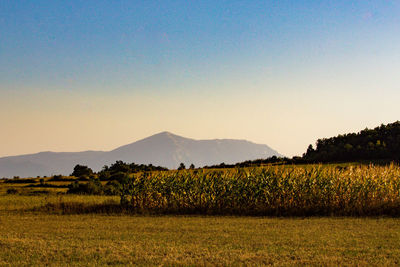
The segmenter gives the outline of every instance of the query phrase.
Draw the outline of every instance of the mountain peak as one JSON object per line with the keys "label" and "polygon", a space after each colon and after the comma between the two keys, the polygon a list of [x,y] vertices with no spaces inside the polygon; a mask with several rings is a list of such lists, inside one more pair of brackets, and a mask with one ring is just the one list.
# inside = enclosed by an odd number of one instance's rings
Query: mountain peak
{"label": "mountain peak", "polygon": [[72,172],[73,167],[77,164],[87,165],[91,168],[96,171],[100,170],[104,165],[109,165],[113,163],[117,160],[121,160],[129,163],[134,162],[138,164],[150,164],[168,167],[169,168],[177,168],[181,162],[188,166],[193,163],[196,166],[214,165],[224,162],[228,164],[263,158],[267,158],[273,155],[279,156],[280,154],[266,145],[256,144],[248,141],[231,139],[197,140],[180,136],[167,131],[163,131],[130,144],[122,146],[113,150],[101,152],[91,151],[72,153],[43,153],[11,157],[7,158],[0,158],[0,177],[10,177],[15,175],[28,177],[30,176],[58,174],[60,173],[65,175]]}
{"label": "mountain peak", "polygon": [[163,131],[161,132],[160,132],[156,134],[152,135],[155,136],[167,136],[176,135],[172,133],[167,131]]}
{"label": "mountain peak", "polygon": [[182,139],[189,139],[184,137],[183,137],[167,131],[163,131],[163,132],[158,133],[148,137],[144,139],[142,139],[142,140],[158,138],[162,138],[177,139],[177,138]]}

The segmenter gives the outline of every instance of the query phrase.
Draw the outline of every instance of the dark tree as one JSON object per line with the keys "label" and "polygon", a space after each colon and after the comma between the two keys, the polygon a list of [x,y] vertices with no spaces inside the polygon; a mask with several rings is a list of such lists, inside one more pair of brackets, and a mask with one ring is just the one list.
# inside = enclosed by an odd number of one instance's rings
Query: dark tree
{"label": "dark tree", "polygon": [[180,163],[180,166],[179,164],[178,170],[182,170],[186,169],[186,167],[184,163]]}
{"label": "dark tree", "polygon": [[75,166],[72,174],[70,175],[73,176],[78,177],[89,176],[93,174],[93,173],[92,169],[86,166],[77,164],[79,165],[77,165]]}
{"label": "dark tree", "polygon": [[122,161],[117,161],[109,167],[109,171],[112,173],[118,172],[129,173],[131,172],[131,168],[130,165]]}

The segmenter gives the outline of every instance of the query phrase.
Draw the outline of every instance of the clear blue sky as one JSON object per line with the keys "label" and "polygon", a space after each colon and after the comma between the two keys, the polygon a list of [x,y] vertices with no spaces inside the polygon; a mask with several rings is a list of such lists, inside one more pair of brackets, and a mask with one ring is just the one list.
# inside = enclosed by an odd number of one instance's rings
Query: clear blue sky
{"label": "clear blue sky", "polygon": [[290,156],[303,153],[308,145],[318,138],[375,126],[400,119],[400,77],[400,1],[49,1],[13,1],[1,0],[0,8],[0,156],[36,152],[43,150],[72,151],[91,149],[109,149],[163,130],[198,139],[219,138],[239,138],[267,144],[282,153]]}

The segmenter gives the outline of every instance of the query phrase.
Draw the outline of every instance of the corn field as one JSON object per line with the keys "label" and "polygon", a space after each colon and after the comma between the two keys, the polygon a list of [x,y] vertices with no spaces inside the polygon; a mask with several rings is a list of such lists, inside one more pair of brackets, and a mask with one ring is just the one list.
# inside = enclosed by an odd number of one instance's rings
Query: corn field
{"label": "corn field", "polygon": [[343,168],[331,166],[318,165],[310,167],[283,166],[277,167],[272,166],[250,169],[205,170],[145,173],[131,177],[126,177],[120,186],[121,205],[138,212],[193,214],[265,215],[288,216],[332,215],[355,216],[385,215],[396,216],[400,215],[400,167],[395,165],[385,166],[351,166]]}

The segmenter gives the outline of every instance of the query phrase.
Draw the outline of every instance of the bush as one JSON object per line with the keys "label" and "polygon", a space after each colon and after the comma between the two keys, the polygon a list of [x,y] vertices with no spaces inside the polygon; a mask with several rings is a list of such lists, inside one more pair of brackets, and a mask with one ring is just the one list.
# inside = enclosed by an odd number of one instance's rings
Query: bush
{"label": "bush", "polygon": [[186,169],[186,167],[184,163],[180,163],[180,166],[179,164],[178,170],[182,170]]}
{"label": "bush", "polygon": [[110,176],[109,180],[115,180],[119,181],[124,178],[127,174],[123,172],[118,172]]}
{"label": "bush", "polygon": [[75,166],[72,174],[70,175],[72,176],[79,177],[77,178],[84,176],[91,176],[93,174],[93,170],[87,166],[81,165],[80,166],[79,164]]}
{"label": "bush", "polygon": [[61,174],[59,175],[52,175],[54,176],[50,179],[54,181],[59,181],[63,180],[63,176]]}
{"label": "bush", "polygon": [[9,194],[15,194],[19,193],[17,189],[13,188],[8,188],[10,189],[7,189],[6,193]]}
{"label": "bush", "polygon": [[98,179],[90,178],[88,182],[86,183],[79,183],[79,181],[75,181],[69,185],[69,189],[68,189],[67,193],[73,194],[77,194],[98,195],[103,195],[104,193],[104,189],[102,185]]}
{"label": "bush", "polygon": [[102,171],[97,175],[99,175],[99,179],[102,181],[110,180],[111,174],[110,176],[110,172],[106,171]]}
{"label": "bush", "polygon": [[120,182],[116,181],[117,180],[113,180],[111,181],[110,181],[105,185],[103,190],[105,195],[119,195],[121,191],[121,186]]}

